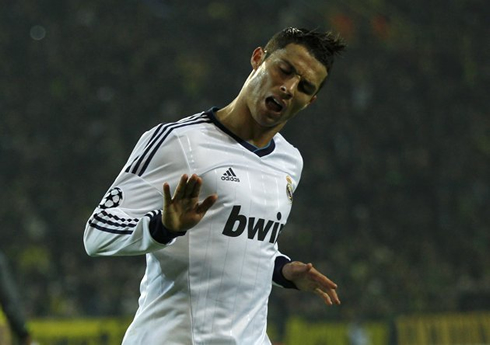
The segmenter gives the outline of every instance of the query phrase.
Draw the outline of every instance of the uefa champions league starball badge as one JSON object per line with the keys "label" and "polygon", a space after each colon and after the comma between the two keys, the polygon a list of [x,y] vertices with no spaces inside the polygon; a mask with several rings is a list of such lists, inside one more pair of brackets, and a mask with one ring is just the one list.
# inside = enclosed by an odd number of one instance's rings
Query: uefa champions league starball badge
{"label": "uefa champions league starball badge", "polygon": [[112,208],[116,207],[120,205],[123,199],[123,193],[121,189],[117,187],[115,187],[108,191],[106,195],[104,197],[99,205],[100,208],[105,209]]}
{"label": "uefa champions league starball badge", "polygon": [[292,180],[290,176],[286,176],[287,185],[286,186],[286,192],[289,199],[292,204],[293,198],[293,184]]}

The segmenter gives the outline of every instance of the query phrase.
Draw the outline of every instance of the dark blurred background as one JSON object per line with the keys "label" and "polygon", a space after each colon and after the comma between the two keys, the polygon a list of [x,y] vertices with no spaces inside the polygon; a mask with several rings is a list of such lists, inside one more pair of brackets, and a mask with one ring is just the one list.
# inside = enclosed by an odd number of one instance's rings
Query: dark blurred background
{"label": "dark blurred background", "polygon": [[234,98],[251,69],[249,59],[254,48],[265,44],[270,36],[287,25],[339,32],[350,46],[343,58],[337,60],[319,101],[285,128],[283,134],[304,153],[305,167],[288,225],[279,241],[281,250],[295,259],[312,262],[339,284],[342,307],[325,308],[315,296],[274,289],[271,299],[270,320],[279,327],[288,316],[301,316],[307,319],[343,320],[357,318],[388,320],[402,314],[490,309],[490,103],[489,2],[481,0],[459,0],[428,2],[420,0],[273,1],[84,0],[6,1],[0,7],[0,248],[7,256],[20,285],[29,318],[132,315],[135,310],[145,258],[89,258],[84,252],[82,238],[85,222],[120,170],[141,133],[161,122],[172,121],[214,106],[224,106]]}

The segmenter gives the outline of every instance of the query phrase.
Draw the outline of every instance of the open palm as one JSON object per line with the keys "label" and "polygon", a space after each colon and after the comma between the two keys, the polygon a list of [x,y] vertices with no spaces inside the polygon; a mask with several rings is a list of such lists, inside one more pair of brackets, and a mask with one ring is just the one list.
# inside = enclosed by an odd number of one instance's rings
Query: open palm
{"label": "open palm", "polygon": [[203,202],[199,203],[199,196],[203,180],[194,173],[189,179],[188,175],[183,174],[172,197],[171,195],[169,183],[164,183],[163,187],[164,195],[164,206],[162,216],[162,220],[163,224],[168,230],[176,232],[185,232],[199,223],[211,206],[213,206],[217,199],[217,195],[214,194],[207,197]]}

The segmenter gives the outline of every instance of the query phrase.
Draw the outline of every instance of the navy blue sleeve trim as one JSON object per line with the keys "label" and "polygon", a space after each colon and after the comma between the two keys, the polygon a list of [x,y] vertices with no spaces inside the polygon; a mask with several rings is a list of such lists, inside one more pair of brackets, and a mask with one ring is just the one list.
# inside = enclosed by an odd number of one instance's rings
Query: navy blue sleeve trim
{"label": "navy blue sleeve trim", "polygon": [[151,217],[149,225],[150,233],[154,240],[162,244],[167,244],[177,237],[183,236],[187,232],[173,232],[169,230],[163,225],[161,215],[161,211],[155,215]]}
{"label": "navy blue sleeve trim", "polygon": [[285,288],[294,289],[298,289],[295,284],[291,281],[286,279],[283,274],[282,271],[284,265],[291,262],[292,261],[283,256],[279,256],[275,258],[275,263],[273,275],[273,281],[277,284],[281,285]]}

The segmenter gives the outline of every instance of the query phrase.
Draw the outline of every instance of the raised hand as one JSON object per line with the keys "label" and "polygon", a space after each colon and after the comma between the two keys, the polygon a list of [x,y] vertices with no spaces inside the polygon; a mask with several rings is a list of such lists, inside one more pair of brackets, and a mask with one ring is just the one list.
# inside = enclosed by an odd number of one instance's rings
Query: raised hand
{"label": "raised hand", "polygon": [[315,269],[311,263],[306,264],[298,261],[295,261],[284,265],[282,272],[285,278],[293,282],[299,290],[313,292],[322,298],[327,305],[339,304],[341,303],[336,293],[337,285],[332,281]]}
{"label": "raised hand", "polygon": [[181,178],[177,187],[172,197],[170,191],[170,187],[168,183],[164,183],[163,187],[164,197],[164,206],[162,216],[162,223],[168,230],[176,232],[185,232],[199,223],[211,206],[213,206],[217,199],[217,195],[215,194],[209,196],[199,204],[199,196],[203,180],[194,173],[190,178],[185,173]]}

